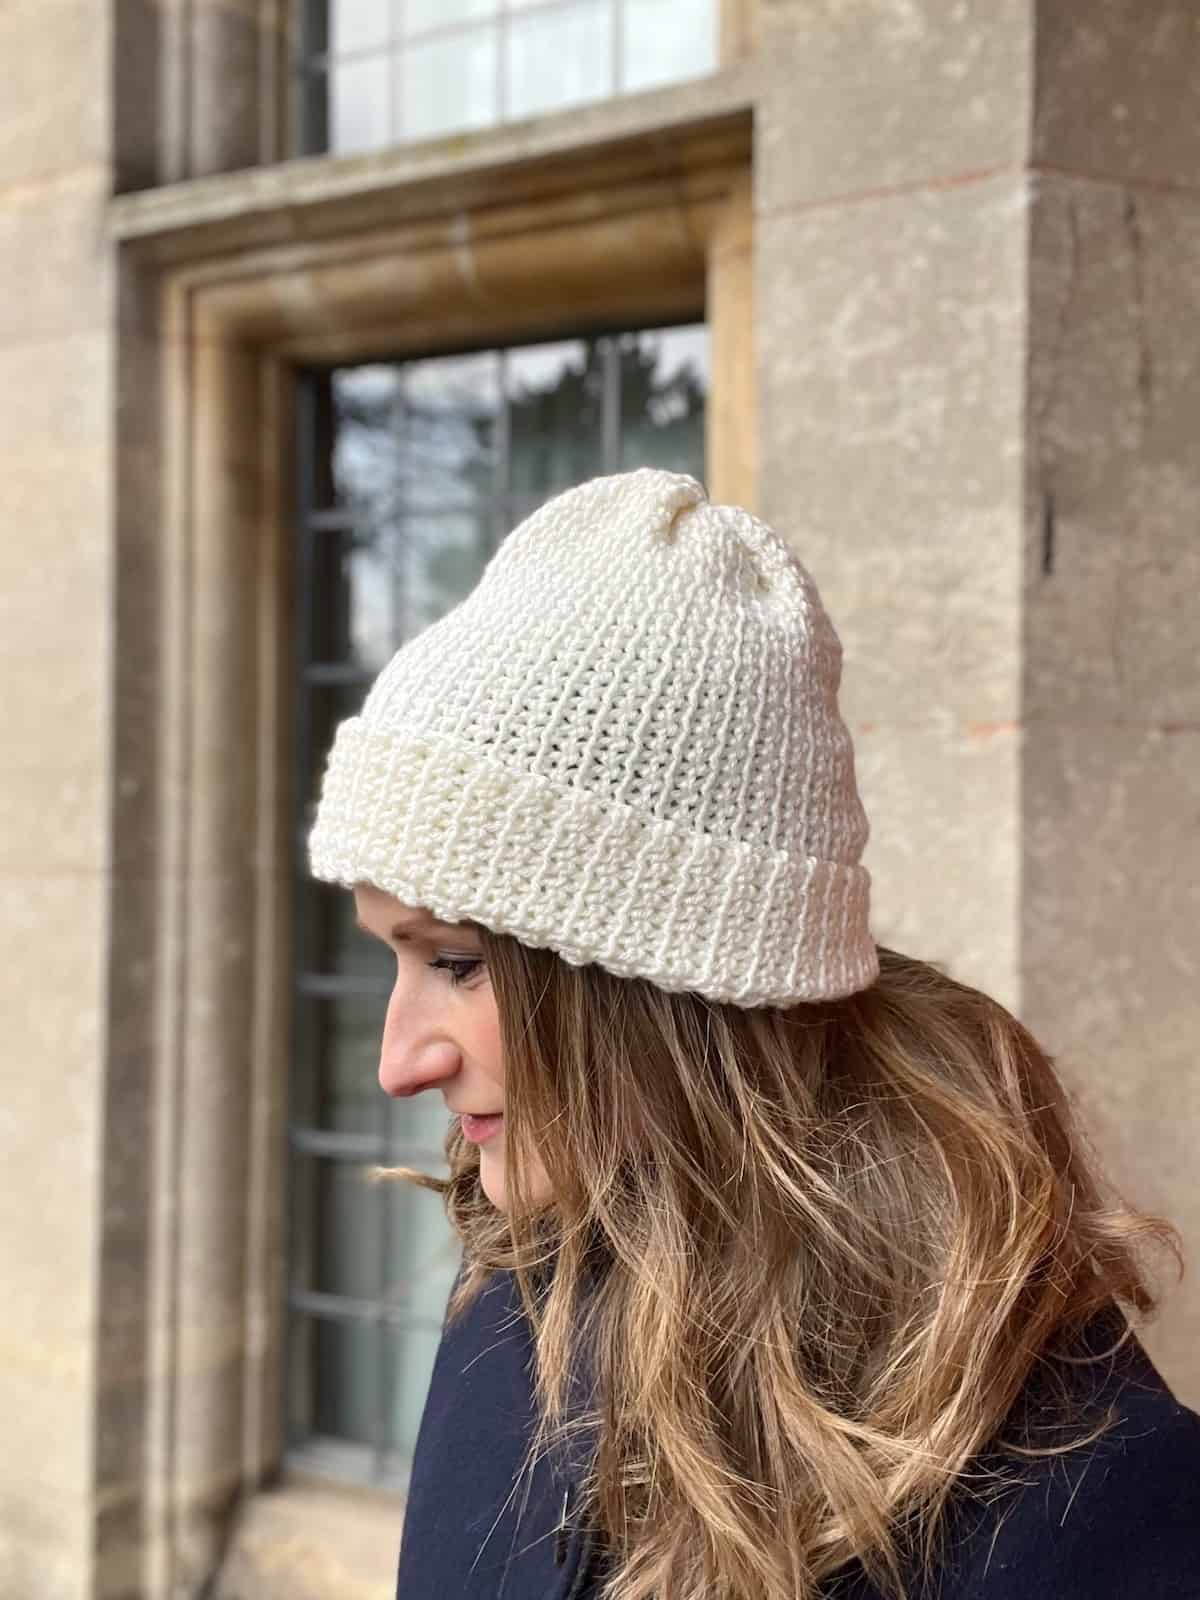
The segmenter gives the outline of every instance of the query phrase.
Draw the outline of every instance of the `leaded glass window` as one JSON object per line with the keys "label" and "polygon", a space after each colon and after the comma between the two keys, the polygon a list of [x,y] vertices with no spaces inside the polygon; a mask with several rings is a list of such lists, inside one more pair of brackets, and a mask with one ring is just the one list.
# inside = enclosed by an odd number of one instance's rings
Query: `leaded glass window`
{"label": "leaded glass window", "polygon": [[296,789],[294,1042],[290,1110],[288,1429],[291,1455],[328,1474],[404,1487],[458,1253],[438,1197],[407,1185],[369,1183],[370,1166],[403,1162],[445,1174],[443,1144],[449,1118],[441,1096],[431,1092],[393,1103],[376,1084],[377,1057],[393,962],[385,947],[356,930],[351,895],[308,879],[304,848],[321,767],[338,720],[357,711],[368,684],[396,648],[466,596],[509,529],[547,497],[589,476],[647,463],[702,475],[709,359],[707,329],[702,324],[618,333],[404,362],[382,362],[303,373],[300,385],[296,699]]}
{"label": "leaded glass window", "polygon": [[302,153],[348,153],[488,127],[707,74],[717,67],[717,0],[310,0],[302,7],[298,57],[295,67],[297,149]]}

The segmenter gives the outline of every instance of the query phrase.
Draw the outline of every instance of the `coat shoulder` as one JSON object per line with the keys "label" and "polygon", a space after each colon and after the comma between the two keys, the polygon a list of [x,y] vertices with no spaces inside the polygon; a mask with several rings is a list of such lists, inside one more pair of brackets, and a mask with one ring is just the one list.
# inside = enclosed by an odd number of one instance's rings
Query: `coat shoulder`
{"label": "coat shoulder", "polygon": [[[969,1529],[957,1552],[948,1552],[946,1580],[939,1589],[944,1600],[1044,1600],[1120,1600],[1153,1595],[1158,1600],[1200,1600],[1200,1417],[1177,1401],[1136,1341],[1108,1371],[1073,1378],[1077,1416],[1084,1422],[1108,1422],[1100,1437],[1053,1455],[1006,1460],[1013,1481],[982,1511],[977,1508],[966,1519]],[[1026,1433],[1032,1445],[1041,1427],[1051,1436],[1065,1424],[1042,1405],[1031,1409]]]}

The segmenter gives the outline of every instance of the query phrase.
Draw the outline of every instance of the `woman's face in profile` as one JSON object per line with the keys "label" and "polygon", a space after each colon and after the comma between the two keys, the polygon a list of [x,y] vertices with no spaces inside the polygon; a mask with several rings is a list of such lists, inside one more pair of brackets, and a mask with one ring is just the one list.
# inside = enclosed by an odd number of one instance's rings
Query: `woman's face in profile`
{"label": "woman's face in profile", "polygon": [[[481,1186],[497,1209],[506,1208],[504,1094],[504,1070],[499,1016],[479,937],[468,925],[439,923],[424,909],[410,906],[371,885],[359,884],[353,891],[360,928],[388,945],[396,958],[396,974],[384,1025],[378,1077],[382,1090],[396,1099],[429,1091],[439,1092],[450,1112],[468,1116],[463,1132],[479,1134]],[[543,1199],[546,1175],[536,1160],[531,1175],[535,1200]],[[500,1116],[494,1126],[476,1126],[468,1119]]]}

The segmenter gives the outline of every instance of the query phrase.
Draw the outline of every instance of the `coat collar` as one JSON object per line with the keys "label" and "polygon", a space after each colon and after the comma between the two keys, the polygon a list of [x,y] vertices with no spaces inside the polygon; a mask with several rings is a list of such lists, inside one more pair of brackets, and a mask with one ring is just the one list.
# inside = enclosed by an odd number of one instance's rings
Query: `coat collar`
{"label": "coat collar", "polygon": [[532,1332],[525,1317],[515,1273],[495,1270],[462,1321],[444,1329],[417,1438],[407,1500],[398,1573],[397,1596],[437,1596],[446,1600],[576,1600],[589,1591],[591,1569],[599,1554],[592,1531],[580,1527],[575,1513],[580,1457],[544,1456],[517,1482],[534,1421]]}

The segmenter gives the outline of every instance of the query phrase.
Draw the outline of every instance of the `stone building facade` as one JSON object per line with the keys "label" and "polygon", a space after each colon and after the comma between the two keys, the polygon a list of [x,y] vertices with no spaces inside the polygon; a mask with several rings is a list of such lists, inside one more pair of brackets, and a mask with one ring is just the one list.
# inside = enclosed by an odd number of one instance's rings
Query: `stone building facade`
{"label": "stone building facade", "polygon": [[[0,1464],[0,1593],[26,1600],[182,1600],[215,1589],[229,1600],[386,1594],[403,1512],[394,1495],[281,1471],[288,990],[295,373],[304,366],[561,336],[570,329],[705,320],[712,349],[705,466],[713,497],[745,501],[792,537],[817,579],[846,644],[845,703],[870,816],[877,934],[997,993],[1056,1053],[1119,1183],[1200,1245],[1194,1149],[1200,1136],[1200,165],[1200,24],[1190,0],[854,0],[723,0],[715,71],[523,121],[347,155],[294,158],[289,64],[297,11],[284,0],[11,0],[0,12],[0,504],[4,511],[0,816],[6,1102],[0,1137],[9,1201],[0,1220],[6,1446]],[[1184,1398],[1200,1401],[1200,1287],[1174,1288],[1149,1345]]]}

